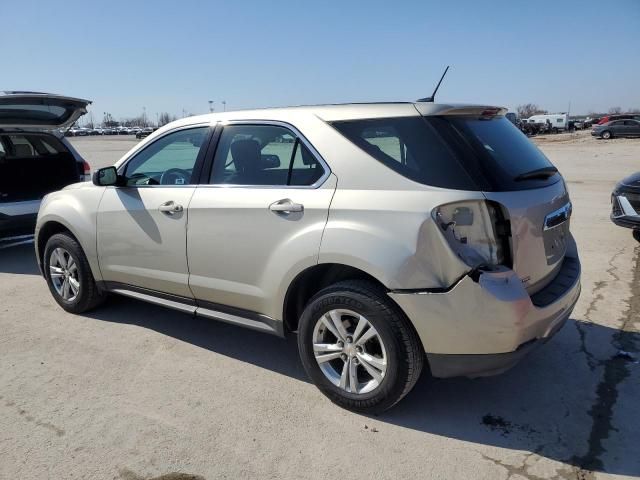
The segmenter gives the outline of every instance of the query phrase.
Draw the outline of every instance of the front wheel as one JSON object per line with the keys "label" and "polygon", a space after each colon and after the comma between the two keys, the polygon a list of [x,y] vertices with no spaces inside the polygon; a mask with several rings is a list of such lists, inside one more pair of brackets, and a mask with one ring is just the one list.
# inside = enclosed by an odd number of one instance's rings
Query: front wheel
{"label": "front wheel", "polygon": [[612,135],[610,131],[603,131],[601,135],[602,138],[604,139],[608,139],[612,138]]}
{"label": "front wheel", "polygon": [[65,310],[72,313],[82,313],[95,307],[103,301],[106,296],[98,290],[85,255],[80,245],[70,234],[60,233],[52,236],[46,243],[43,259],[43,270],[51,293],[58,304]]}
{"label": "front wheel", "polygon": [[317,387],[333,402],[347,409],[364,413],[379,413],[393,406],[411,390],[419,378],[424,362],[424,352],[417,334],[402,311],[389,299],[384,291],[372,283],[361,281],[344,281],[324,289],[311,299],[304,311],[300,320],[298,336],[299,351],[304,368]]}

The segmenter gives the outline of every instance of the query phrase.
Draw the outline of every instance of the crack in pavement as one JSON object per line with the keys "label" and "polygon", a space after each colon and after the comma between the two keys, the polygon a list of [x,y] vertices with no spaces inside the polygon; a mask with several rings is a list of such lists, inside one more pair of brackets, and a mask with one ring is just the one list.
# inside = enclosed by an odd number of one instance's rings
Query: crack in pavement
{"label": "crack in pavement", "polygon": [[596,400],[587,414],[593,419],[592,426],[588,440],[588,451],[582,456],[574,456],[568,461],[574,465],[576,478],[584,480],[593,478],[593,470],[604,471],[604,466],[601,456],[606,450],[603,445],[609,434],[614,428],[612,424],[613,410],[618,397],[618,387],[631,373],[626,359],[616,354],[618,350],[637,353],[639,349],[638,344],[640,340],[638,332],[631,331],[630,326],[640,312],[640,247],[635,248],[633,262],[633,277],[630,284],[631,292],[628,307],[622,319],[622,325],[612,337],[610,342],[617,351],[609,358],[600,363],[604,368],[603,376],[596,390]]}
{"label": "crack in pavement", "polygon": [[544,450],[542,445],[536,448],[533,452],[526,454],[521,464],[518,466],[511,465],[502,461],[478,452],[483,459],[503,468],[507,471],[507,480],[508,480],[515,476],[526,478],[528,480],[568,480],[566,474],[572,473],[566,469],[560,469],[556,470],[556,474],[552,477],[547,476],[543,477],[533,474],[528,469],[534,465],[528,464],[529,460],[538,456]]}
{"label": "crack in pavement", "polygon": [[[604,365],[605,361],[599,359],[589,351],[586,345],[586,337],[587,332],[584,328],[594,323],[591,315],[598,310],[597,306],[599,302],[603,300],[604,296],[600,291],[605,287],[609,285],[609,281],[603,280],[595,283],[591,293],[592,298],[585,312],[584,316],[587,321],[574,321],[575,325],[580,337],[580,350],[586,357],[588,366],[592,372],[598,367]],[[616,272],[617,268],[614,264],[615,260],[626,251],[624,247],[616,252],[608,261],[609,268],[605,272],[615,281],[620,281],[620,277]]]}

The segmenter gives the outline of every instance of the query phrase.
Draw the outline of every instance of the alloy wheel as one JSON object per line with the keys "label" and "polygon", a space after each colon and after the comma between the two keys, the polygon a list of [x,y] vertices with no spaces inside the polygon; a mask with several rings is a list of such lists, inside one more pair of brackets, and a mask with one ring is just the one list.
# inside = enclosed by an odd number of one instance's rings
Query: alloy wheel
{"label": "alloy wheel", "polygon": [[387,371],[387,354],[381,336],[371,323],[363,316],[350,310],[342,309],[334,309],[321,316],[316,322],[313,333],[313,352],[320,369],[329,381],[344,391],[354,394],[363,394],[375,390],[382,382]]}
{"label": "alloy wheel", "polygon": [[76,299],[80,291],[80,283],[78,275],[78,268],[75,260],[68,251],[63,248],[57,247],[52,252],[49,261],[49,270],[51,281],[57,294],[65,300],[71,302]]}

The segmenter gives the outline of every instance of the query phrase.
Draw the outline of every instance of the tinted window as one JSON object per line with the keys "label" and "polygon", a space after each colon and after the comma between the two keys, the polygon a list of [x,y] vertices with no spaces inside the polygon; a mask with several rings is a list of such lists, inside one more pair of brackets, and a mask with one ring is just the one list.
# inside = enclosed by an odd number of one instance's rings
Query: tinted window
{"label": "tinted window", "polygon": [[148,146],[129,161],[126,166],[125,174],[127,185],[182,185],[191,183],[193,169],[207,134],[208,127],[197,128],[181,130],[165,135]]}
{"label": "tinted window", "polygon": [[456,154],[433,126],[426,122],[420,117],[407,117],[333,122],[333,126],[355,144],[388,167],[412,180],[425,184],[441,187],[468,190],[476,190],[476,185],[461,164]]}
{"label": "tinted window", "polygon": [[210,182],[216,184],[284,186],[291,185],[312,185],[321,177],[324,171],[316,159],[292,132],[285,127],[266,125],[231,125],[224,128],[216,150]]}
{"label": "tinted window", "polygon": [[516,179],[520,175],[536,170],[552,167],[548,159],[505,117],[486,118],[454,116],[433,117],[432,116],[334,122],[335,127],[357,145],[379,161],[410,179],[424,184],[446,188],[493,191],[533,188],[553,183],[559,180],[559,175],[522,181]]}

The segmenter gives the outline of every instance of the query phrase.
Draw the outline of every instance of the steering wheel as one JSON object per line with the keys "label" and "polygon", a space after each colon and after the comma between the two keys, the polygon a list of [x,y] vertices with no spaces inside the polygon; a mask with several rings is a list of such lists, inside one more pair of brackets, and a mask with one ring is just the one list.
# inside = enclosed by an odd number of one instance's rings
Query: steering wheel
{"label": "steering wheel", "polygon": [[177,168],[171,168],[162,173],[159,183],[162,185],[185,185],[189,183],[191,176],[189,172],[185,170]]}

